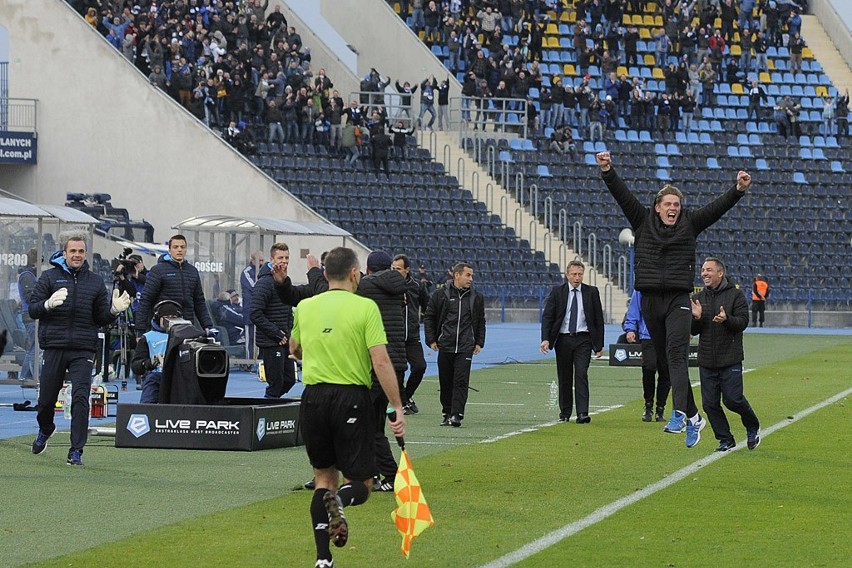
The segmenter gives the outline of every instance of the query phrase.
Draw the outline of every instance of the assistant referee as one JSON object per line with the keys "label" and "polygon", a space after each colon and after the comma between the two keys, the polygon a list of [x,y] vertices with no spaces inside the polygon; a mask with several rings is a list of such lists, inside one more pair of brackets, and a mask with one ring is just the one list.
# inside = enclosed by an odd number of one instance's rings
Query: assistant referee
{"label": "assistant referee", "polygon": [[[364,503],[373,487],[372,478],[376,469],[374,447],[375,428],[370,393],[372,367],[397,417],[390,425],[396,437],[404,436],[405,425],[396,375],[386,349],[387,340],[380,313],[375,301],[355,295],[361,276],[359,262],[354,250],[339,246],[329,252],[325,260],[325,275],[329,285],[329,291],[302,301],[295,313],[289,352],[303,361],[303,382],[305,386],[300,409],[300,427],[305,436],[306,450],[316,478],[316,487],[310,508],[317,552],[316,567],[333,567],[329,541],[342,548],[348,540],[348,528],[343,508]],[[338,490],[340,473],[345,480]]]}

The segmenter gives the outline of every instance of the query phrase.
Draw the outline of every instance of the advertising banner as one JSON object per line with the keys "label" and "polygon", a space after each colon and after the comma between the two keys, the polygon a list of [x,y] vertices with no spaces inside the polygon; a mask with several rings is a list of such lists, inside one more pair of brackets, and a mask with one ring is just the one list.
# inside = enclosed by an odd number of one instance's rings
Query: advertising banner
{"label": "advertising banner", "polygon": [[[609,351],[609,366],[641,366],[642,362],[642,347],[640,343],[625,343],[621,344],[610,344]],[[690,344],[688,365],[691,367],[697,367],[698,348],[698,344]]]}
{"label": "advertising banner", "polygon": [[37,138],[34,133],[28,132],[13,132],[0,130],[0,163],[9,164],[37,164]]}
{"label": "advertising banner", "polygon": [[296,446],[303,443],[298,427],[298,419],[300,404],[299,400],[283,399],[272,401],[264,399],[225,399],[226,404],[218,405],[122,404],[118,405],[115,447],[195,449],[228,450],[248,451]]}

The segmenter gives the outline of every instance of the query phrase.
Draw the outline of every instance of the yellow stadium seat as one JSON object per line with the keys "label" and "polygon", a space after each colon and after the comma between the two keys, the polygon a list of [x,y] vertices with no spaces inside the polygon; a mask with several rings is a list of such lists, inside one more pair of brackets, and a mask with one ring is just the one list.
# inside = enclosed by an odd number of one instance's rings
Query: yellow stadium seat
{"label": "yellow stadium seat", "polygon": [[557,49],[560,47],[559,38],[560,37],[558,37],[551,36],[546,38],[547,42],[547,47]]}
{"label": "yellow stadium seat", "polygon": [[655,60],[655,56],[651,54],[645,54],[644,57],[644,61],[645,65],[654,67],[656,64]]}
{"label": "yellow stadium seat", "polygon": [[553,23],[549,23],[551,24],[547,24],[545,31],[546,36],[547,35],[559,35],[559,33],[557,25]]}
{"label": "yellow stadium seat", "polygon": [[634,14],[632,17],[632,24],[636,26],[641,26],[643,22],[642,20],[642,16],[638,14]]}
{"label": "yellow stadium seat", "polygon": [[822,85],[818,85],[820,86],[816,86],[815,92],[818,97],[826,97],[828,96],[828,92],[826,87]]}
{"label": "yellow stadium seat", "polygon": [[394,5],[394,9],[397,14],[399,14],[401,10],[400,4],[399,3],[395,3]]}
{"label": "yellow stadium seat", "polygon": [[651,15],[647,15],[647,14],[643,16],[643,25],[651,27],[652,26],[654,26],[654,17]]}
{"label": "yellow stadium seat", "polygon": [[652,70],[652,77],[655,79],[665,79],[665,74],[664,76],[663,70],[655,66]]}
{"label": "yellow stadium seat", "polygon": [[812,51],[809,47],[804,47],[802,50],[802,57],[805,59],[813,59],[814,55]]}
{"label": "yellow stadium seat", "polygon": [[767,72],[760,72],[758,76],[758,78],[761,83],[767,83],[765,84],[772,83],[772,82],[770,74]]}
{"label": "yellow stadium seat", "polygon": [[576,72],[575,67],[573,64],[564,64],[563,69],[563,74],[569,76],[576,76]]}
{"label": "yellow stadium seat", "polygon": [[651,39],[651,35],[649,29],[650,28],[642,27],[637,31],[639,31],[640,39],[645,40],[649,40]]}
{"label": "yellow stadium seat", "polygon": [[557,17],[557,15],[555,11],[553,10],[551,10],[547,12],[547,15],[551,22],[552,21],[556,21]]}
{"label": "yellow stadium seat", "polygon": [[655,2],[646,2],[644,8],[644,12],[654,14],[657,10],[657,3]]}
{"label": "yellow stadium seat", "polygon": [[662,16],[658,15],[654,17],[654,25],[659,28],[664,26]]}
{"label": "yellow stadium seat", "polygon": [[741,38],[739,32],[735,31],[732,39],[732,43],[737,44],[741,44]]}
{"label": "yellow stadium seat", "polygon": [[768,68],[770,71],[774,71],[776,69],[775,64],[773,59],[769,58],[767,60],[768,64]]}
{"label": "yellow stadium seat", "polygon": [[[425,32],[424,30],[420,30],[418,33],[418,36],[421,41],[424,41],[425,39]],[[480,42],[481,44],[481,41]]]}
{"label": "yellow stadium seat", "polygon": [[713,25],[714,29],[721,29],[721,18],[717,18],[719,17],[715,18],[714,23]]}
{"label": "yellow stadium seat", "polygon": [[631,16],[627,14],[624,14],[622,18],[622,24],[626,26],[631,24]]}
{"label": "yellow stadium seat", "polygon": [[742,50],[740,45],[731,45],[730,48],[730,55],[738,57],[742,55]]}
{"label": "yellow stadium seat", "polygon": [[746,93],[745,92],[743,86],[741,83],[733,83],[731,86],[731,90],[733,94],[741,95]]}
{"label": "yellow stadium seat", "polygon": [[625,75],[625,76],[629,75],[627,67],[623,66],[618,66],[616,71],[617,75],[618,76]]}

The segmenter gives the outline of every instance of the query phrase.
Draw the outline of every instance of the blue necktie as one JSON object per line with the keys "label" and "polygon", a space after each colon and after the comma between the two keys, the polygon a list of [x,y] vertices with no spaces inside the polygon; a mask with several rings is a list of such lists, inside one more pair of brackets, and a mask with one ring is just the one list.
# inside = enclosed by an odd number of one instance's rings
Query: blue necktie
{"label": "blue necktie", "polygon": [[577,329],[578,311],[578,307],[577,296],[578,288],[572,288],[572,298],[570,307],[569,318],[569,333],[572,334],[576,333]]}

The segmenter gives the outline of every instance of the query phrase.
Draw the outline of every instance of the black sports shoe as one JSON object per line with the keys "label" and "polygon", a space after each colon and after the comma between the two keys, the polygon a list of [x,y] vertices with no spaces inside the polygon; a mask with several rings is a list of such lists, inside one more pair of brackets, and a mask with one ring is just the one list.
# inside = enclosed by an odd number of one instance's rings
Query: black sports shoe
{"label": "black sports shoe", "polygon": [[328,530],[331,540],[336,547],[343,547],[347,543],[348,537],[348,525],[345,517],[342,503],[336,492],[328,491],[323,495],[323,502],[329,517]]}
{"label": "black sports shoe", "polygon": [[665,422],[666,420],[665,415],[664,417],[665,412],[665,408],[657,405],[654,418],[655,422]]}
{"label": "black sports shoe", "polygon": [[753,450],[760,445],[760,434],[759,430],[753,430],[747,432],[747,446],[749,450]]}
{"label": "black sports shoe", "polygon": [[418,414],[419,413],[419,409],[414,400],[410,398],[408,405],[407,405],[412,413],[414,414]]}
{"label": "black sports shoe", "polygon": [[449,415],[444,414],[443,417],[442,421],[440,424],[440,426],[449,426],[450,424],[450,419]]}
{"label": "black sports shoe", "polygon": [[642,416],[642,421],[645,422],[651,422],[652,418],[652,404],[650,403],[646,403],[645,405],[644,412]]}
{"label": "black sports shoe", "polygon": [[45,451],[48,443],[49,438],[52,436],[55,431],[55,425],[54,429],[49,432],[51,433],[44,433],[40,428],[36,438],[32,444],[32,453],[38,455]]}
{"label": "black sports shoe", "polygon": [[394,492],[394,479],[386,476],[383,480],[379,480],[374,482],[374,490],[381,492]]}
{"label": "black sports shoe", "polygon": [[67,465],[79,466],[83,466],[82,457],[82,450],[75,449],[71,449],[68,454],[67,461]]}
{"label": "black sports shoe", "polygon": [[304,484],[304,488],[307,489],[312,490],[316,489],[316,485],[315,478],[312,478],[312,479],[305,483]]}
{"label": "black sports shoe", "polygon": [[720,441],[719,445],[715,451],[720,452],[725,452],[730,450],[736,447],[736,442],[732,438],[728,440],[724,440]]}
{"label": "black sports shoe", "polygon": [[458,415],[452,415],[449,419],[449,424],[453,427],[457,428],[461,426],[461,421],[462,423],[461,417]]}

